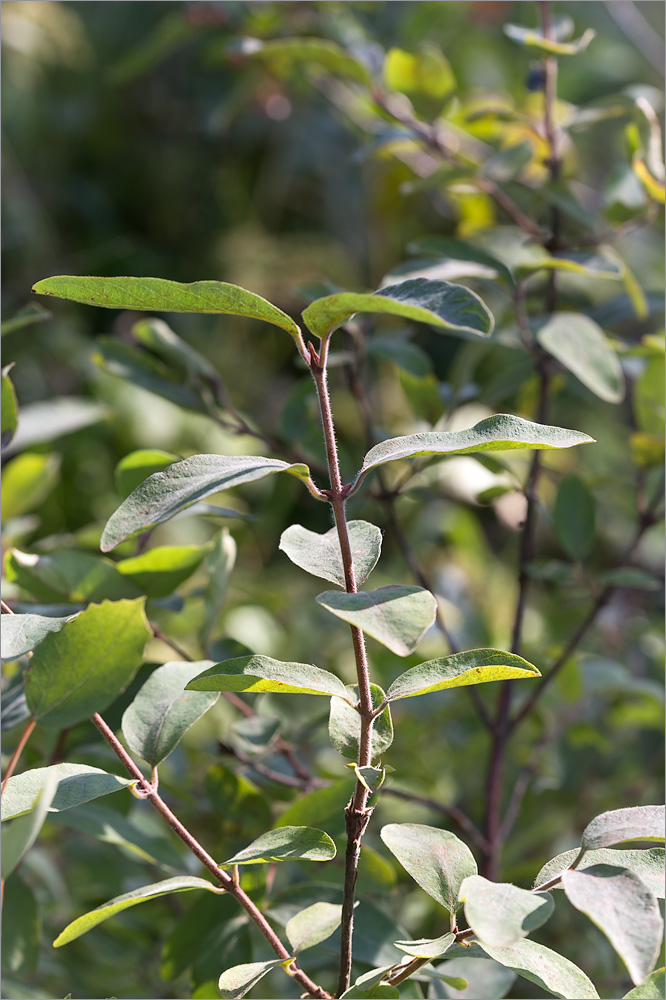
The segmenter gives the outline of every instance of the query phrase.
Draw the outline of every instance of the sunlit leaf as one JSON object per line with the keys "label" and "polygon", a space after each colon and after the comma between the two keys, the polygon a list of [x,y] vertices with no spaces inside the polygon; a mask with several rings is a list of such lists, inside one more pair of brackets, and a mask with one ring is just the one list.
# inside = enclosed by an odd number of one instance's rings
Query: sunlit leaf
{"label": "sunlit leaf", "polygon": [[510,947],[495,947],[485,943],[479,943],[483,950],[494,960],[511,969],[520,976],[535,984],[545,991],[565,1000],[598,1000],[598,994],[594,986],[585,973],[567,958],[530,939],[524,939]]}
{"label": "sunlit leaf", "polygon": [[455,936],[450,932],[440,937],[433,939],[423,939],[411,941],[398,941],[394,942],[395,946],[408,955],[419,958],[429,958],[433,959],[439,957],[447,951],[455,941]]}
{"label": "sunlit leaf", "polygon": [[215,892],[222,892],[222,890],[204,879],[191,876],[178,876],[132,890],[113,899],[71,922],[60,934],[53,943],[53,947],[60,947],[71,942],[102,922],[122,911],[147,900],[171,893],[200,889]]}
{"label": "sunlit leaf", "polygon": [[581,432],[532,422],[508,414],[499,414],[486,418],[467,430],[446,432],[425,432],[389,439],[373,447],[366,455],[353,487],[354,492],[370,470],[388,462],[424,456],[465,454],[523,449],[537,449],[542,450],[567,448],[582,444],[593,443],[594,439]]}
{"label": "sunlit leaf", "polygon": [[[293,563],[313,575],[345,587],[345,577],[340,546],[336,527],[332,528],[323,535],[308,530],[298,525],[291,525],[282,533],[279,546]],[[349,521],[347,525],[352,555],[356,584],[362,585],[378,561],[381,549],[382,534],[379,528],[365,521]]]}
{"label": "sunlit leaf", "polygon": [[180,460],[179,456],[168,452],[156,449],[140,449],[130,453],[120,460],[115,470],[115,481],[119,493],[125,498],[153,473],[162,471],[169,466]]}
{"label": "sunlit leaf", "polygon": [[154,598],[166,597],[191,576],[210,552],[210,545],[200,546],[162,546],[151,549],[136,556],[119,561],[116,565],[118,572],[133,582],[140,592]]}
{"label": "sunlit leaf", "polygon": [[324,862],[332,860],[336,854],[336,848],[331,838],[324,831],[304,826],[284,826],[263,834],[244,849],[223,863],[223,867],[246,864],[269,863],[276,861],[300,860]]}
{"label": "sunlit leaf", "polygon": [[185,284],[159,278],[131,277],[56,276],[38,281],[32,288],[33,293],[52,296],[99,307],[137,311],[189,313],[213,313],[242,316],[259,319],[282,328],[297,338],[300,330],[292,319],[265,299],[236,285],[215,281],[201,281]]}
{"label": "sunlit leaf", "polygon": [[154,670],[123,715],[122,722],[122,731],[129,748],[154,767],[173,750],[187,730],[217,701],[218,693],[185,691],[186,683],[201,672],[201,668],[211,664],[211,660],[195,662],[169,662]]}
{"label": "sunlit leaf", "polygon": [[55,440],[97,423],[109,416],[110,411],[106,406],[87,398],[61,396],[54,399],[31,403],[21,406],[19,424],[15,436],[7,450],[12,453],[24,450],[35,445]]}
{"label": "sunlit leaf", "polygon": [[536,332],[536,339],[543,348],[554,357],[593,393],[606,402],[617,403],[623,401],[625,389],[623,372],[618,357],[601,329],[592,319],[579,313],[557,312]]}
{"label": "sunlit leaf", "polygon": [[3,521],[28,513],[39,507],[51,492],[59,479],[60,460],[59,455],[26,453],[17,456],[3,468],[2,484],[1,515]]}
{"label": "sunlit leaf", "polygon": [[416,882],[431,896],[444,906],[449,912],[453,913],[460,907],[459,896],[460,888],[467,877],[477,874],[477,865],[468,847],[451,832],[419,824],[389,824],[380,831],[381,839]]}
{"label": "sunlit leaf", "polygon": [[311,948],[330,937],[341,923],[342,907],[325,902],[318,902],[301,911],[287,922],[285,930],[287,938],[295,953]]}
{"label": "sunlit leaf", "polygon": [[[665,886],[664,869],[665,855],[663,847],[633,850],[611,849],[603,849],[593,850],[586,853],[578,869],[584,871],[587,867],[595,865],[612,865],[627,869],[634,873],[656,898],[664,898]],[[573,862],[579,854],[578,848],[557,855],[541,869],[534,882],[535,889],[565,871]],[[560,883],[553,888],[562,888]]]}
{"label": "sunlit leaf", "polygon": [[554,910],[554,901],[548,893],[535,893],[507,883],[494,883],[476,874],[465,879],[461,887],[459,898],[464,903],[465,917],[480,942],[500,947],[512,945],[546,922]]}
{"label": "sunlit leaf", "polygon": [[324,69],[339,75],[346,76],[359,82],[367,84],[370,79],[365,65],[332,40],[309,37],[285,38],[264,41],[249,36],[233,42],[227,49],[228,53],[233,56],[239,54],[259,59],[284,75],[297,66],[303,65],[316,71]]}
{"label": "sunlit leaf", "polygon": [[221,974],[218,981],[218,988],[222,997],[226,1000],[241,1000],[268,972],[285,963],[281,958],[269,961],[243,964],[232,967]]}
{"label": "sunlit leaf", "polygon": [[591,850],[606,847],[625,842],[642,840],[655,841],[665,841],[665,813],[664,806],[648,805],[614,810],[602,813],[590,822],[583,833],[581,845],[584,850]]}
{"label": "sunlit leaf", "polygon": [[356,626],[400,656],[405,656],[413,651],[428,628],[433,624],[436,614],[436,600],[430,592],[418,587],[392,585],[373,591],[361,591],[357,593],[342,593],[335,591],[327,591],[317,596],[317,602],[333,614],[352,625]]}
{"label": "sunlit leaf", "polygon": [[254,654],[220,662],[202,672],[187,685],[187,690],[206,691],[227,691],[293,693],[333,696],[345,699],[349,697],[346,687],[336,675],[310,664],[279,661],[262,654]]}
{"label": "sunlit leaf", "polygon": [[76,723],[107,707],[130,682],[141,663],[144,647],[151,634],[144,612],[145,598],[91,605],[68,623],[58,632],[47,635],[34,652],[26,683],[26,698],[32,713],[42,725],[61,729]]}
{"label": "sunlit leaf", "polygon": [[392,48],[387,52],[383,69],[383,77],[388,88],[415,97],[422,96],[429,99],[441,101],[456,89],[456,81],[449,63],[439,48],[434,45],[423,44],[415,54],[398,48]]}
{"label": "sunlit leaf", "polygon": [[27,770],[18,775],[11,776],[7,782],[2,797],[2,822],[7,821],[31,811],[36,799],[51,777],[55,776],[58,782],[58,787],[49,807],[49,811],[58,811],[72,808],[99,797],[112,793],[131,784],[131,780],[108,773],[98,768],[82,764],[62,763],[55,765]]}
{"label": "sunlit leaf", "polygon": [[30,811],[12,821],[9,826],[3,829],[2,840],[1,874],[3,880],[8,878],[20,862],[37,838],[49,811],[58,787],[58,777],[56,773],[50,772],[38,792]]}
{"label": "sunlit leaf", "polygon": [[488,682],[541,676],[538,669],[518,655],[492,649],[477,649],[426,662],[410,669],[396,679],[388,689],[387,698],[392,701],[434,692],[445,689]]}
{"label": "sunlit leaf", "polygon": [[642,983],[652,970],[659,956],[663,935],[663,923],[657,900],[633,872],[613,865],[599,864],[580,870],[566,870],[562,876],[562,884],[567,897],[574,907],[587,915],[607,937],[624,962],[635,985]]}
{"label": "sunlit leaf", "polygon": [[114,563],[97,555],[72,549],[62,549],[39,555],[12,549],[7,554],[5,569],[7,579],[17,584],[37,599],[48,603],[66,600],[73,603],[97,602],[105,599],[114,600],[139,596],[141,592],[131,579],[122,575]]}
{"label": "sunlit leaf", "polygon": [[540,31],[513,24],[506,24],[503,30],[511,39],[529,48],[533,48],[543,52],[558,55],[575,55],[585,50],[596,35],[595,30],[588,28],[577,41],[573,42],[558,41],[554,38],[546,38]]}
{"label": "sunlit leaf", "polygon": [[514,286],[514,277],[509,267],[494,255],[466,241],[448,237],[434,236],[427,236],[411,242],[408,246],[408,250],[412,253],[440,258],[449,261],[468,262],[482,266],[493,276],[497,275],[507,282],[510,286]]}
{"label": "sunlit leaf", "polygon": [[252,456],[197,455],[172,465],[163,471],[152,475],[129,495],[107,522],[101,541],[102,551],[109,551],[122,541],[165,521],[196,502],[217,492],[257,480],[277,472],[287,472],[305,481],[309,479],[309,470],[304,464],[292,464],[276,459]]}
{"label": "sunlit leaf", "polygon": [[15,434],[18,418],[18,403],[14,386],[9,374],[12,366],[8,365],[1,370],[1,448],[6,448]]}
{"label": "sunlit leaf", "polygon": [[450,283],[419,278],[383,288],[373,293],[338,293],[314,301],[303,311],[303,319],[310,330],[324,339],[356,313],[371,313],[396,315],[442,328],[486,336],[492,332],[494,322],[491,314],[481,299],[467,288]]}
{"label": "sunlit leaf", "polygon": [[660,1000],[665,992],[665,968],[660,968],[647,977],[646,981],[633,989],[624,996],[623,1000]]}
{"label": "sunlit leaf", "polygon": [[33,650],[50,632],[58,632],[73,616],[59,617],[53,617],[31,614],[15,614],[3,616],[1,634],[2,662],[10,661],[18,658]]}

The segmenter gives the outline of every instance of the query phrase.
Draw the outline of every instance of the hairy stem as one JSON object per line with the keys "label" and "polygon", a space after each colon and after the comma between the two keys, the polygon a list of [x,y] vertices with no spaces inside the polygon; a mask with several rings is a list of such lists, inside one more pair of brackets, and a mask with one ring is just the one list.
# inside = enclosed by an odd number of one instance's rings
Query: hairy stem
{"label": "hairy stem", "polygon": [[[287,950],[257,907],[232,877],[219,867],[212,857],[168,807],[158,792],[154,783],[145,777],[124,748],[113,732],[99,714],[95,713],[91,720],[114,751],[130,774],[137,779],[137,789],[142,797],[146,798],[177,835],[213,876],[218,884],[237,900],[263,935],[279,958],[287,961],[293,954]],[[331,997],[315,983],[294,962],[289,967],[290,975],[304,988],[308,996],[324,1000]]]}
{"label": "hairy stem", "polygon": [[[328,389],[326,368],[328,340],[322,339],[320,356],[309,344],[311,370],[316,388],[326,448],[331,489],[328,494],[334,516],[341,552],[347,593],[357,592],[352,555],[345,510],[346,491],[341,480],[336,439]],[[353,796],[345,811],[347,837],[342,912],[340,961],[337,994],[341,995],[348,989],[351,976],[355,889],[363,835],[372,811],[367,808],[368,790],[358,779]],[[372,763],[372,733],[374,713],[370,684],[370,675],[363,632],[355,626],[350,626],[355,658],[359,697],[358,709],[361,722],[358,762],[359,768]]]}

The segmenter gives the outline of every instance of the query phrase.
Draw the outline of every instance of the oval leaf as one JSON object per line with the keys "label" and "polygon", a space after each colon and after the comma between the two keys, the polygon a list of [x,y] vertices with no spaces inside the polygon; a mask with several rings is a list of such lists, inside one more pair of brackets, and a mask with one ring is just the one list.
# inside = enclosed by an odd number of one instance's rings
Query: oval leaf
{"label": "oval leaf", "polygon": [[445,689],[489,682],[541,676],[538,669],[520,656],[493,649],[477,649],[426,662],[410,669],[396,679],[388,689],[387,696],[389,701],[421,695]]}
{"label": "oval leaf", "polygon": [[495,883],[476,875],[464,879],[459,898],[463,902],[467,922],[481,942],[500,947],[512,945],[546,922],[554,910],[554,903],[550,894],[531,892],[511,884]]}
{"label": "oval leaf", "polygon": [[134,557],[127,558],[116,563],[116,569],[124,576],[131,580],[140,591],[153,598],[162,598],[172,594],[177,587],[192,575],[211,550],[210,545],[193,546],[162,546],[152,549]]}
{"label": "oval leaf", "polygon": [[59,617],[52,617],[33,614],[2,615],[1,642],[1,656],[3,662],[14,660],[33,650],[49,633],[58,631],[75,616]]}
{"label": "oval leaf", "polygon": [[491,334],[494,324],[493,317],[484,302],[467,288],[447,282],[416,278],[394,285],[385,287],[373,293],[339,293],[316,300],[303,311],[303,319],[310,330],[322,339],[327,337],[357,312],[395,315],[443,328],[485,336]]}
{"label": "oval leaf", "polygon": [[337,929],[341,922],[342,912],[342,906],[324,902],[318,902],[301,911],[287,922],[285,930],[287,938],[293,949],[296,953],[312,947],[327,939]]}
{"label": "oval leaf", "polygon": [[292,319],[265,299],[236,285],[215,281],[201,281],[185,284],[158,278],[134,277],[55,276],[40,281],[31,288],[34,293],[52,296],[99,307],[137,311],[189,313],[213,313],[242,316],[263,320],[284,329],[295,338],[299,337],[300,329]]}
{"label": "oval leaf", "polygon": [[389,439],[373,447],[366,455],[351,492],[356,490],[361,481],[370,470],[388,462],[429,455],[448,455],[511,450],[518,449],[545,450],[565,448],[587,443],[593,443],[594,439],[578,431],[531,422],[505,413],[485,418],[470,429],[450,432],[426,432]]}
{"label": "oval leaf", "polygon": [[199,889],[220,893],[224,891],[204,879],[191,876],[178,876],[136,889],[115,898],[75,920],[65,928],[53,943],[53,947],[60,947],[76,939],[107,919],[122,911],[146,900],[171,893]]}
{"label": "oval leaf", "polygon": [[219,978],[218,987],[222,997],[226,1000],[240,1000],[272,969],[285,963],[281,958],[264,962],[242,964],[225,971]]}
{"label": "oval leaf", "polygon": [[108,552],[122,541],[165,521],[196,502],[217,492],[260,479],[277,472],[287,472],[305,481],[309,478],[308,467],[302,464],[290,464],[280,460],[254,456],[197,455],[172,465],[163,471],[152,475],[129,495],[107,522],[101,541],[101,551]]}
{"label": "oval leaf", "polygon": [[225,862],[221,867],[246,864],[268,863],[288,860],[329,861],[335,857],[336,853],[335,845],[331,838],[323,831],[304,826],[284,826],[270,831],[256,839],[247,847]]}
{"label": "oval leaf", "polygon": [[132,780],[108,773],[98,768],[82,764],[63,763],[29,770],[9,778],[5,787],[2,798],[2,822],[25,814],[31,811],[38,796],[51,778],[55,777],[58,783],[57,789],[49,806],[49,811],[56,812],[72,808],[94,799],[117,791],[131,784]]}
{"label": "oval leaf", "polygon": [[437,608],[436,601],[430,592],[419,587],[391,585],[374,591],[353,593],[325,592],[317,596],[316,601],[336,616],[359,628],[400,656],[406,656],[415,649],[423,635],[434,622]]}
{"label": "oval leaf", "polygon": [[[356,762],[359,756],[361,733],[361,718],[358,712],[349,702],[357,703],[359,696],[358,685],[347,687],[348,697],[347,703],[336,698],[331,700],[329,719],[329,735],[334,748],[343,756]],[[371,749],[371,760],[375,761],[389,748],[393,741],[393,727],[390,709],[388,705],[373,722]],[[371,683],[370,688],[373,706],[376,709],[385,699],[385,693],[381,687]]]}
{"label": "oval leaf", "polygon": [[51,772],[39,790],[33,804],[30,812],[18,818],[2,831],[1,879],[7,879],[36,840],[46,818],[53,801],[58,785],[58,775]]}
{"label": "oval leaf", "polygon": [[443,905],[451,914],[460,906],[459,894],[462,884],[467,877],[477,874],[477,866],[473,856],[465,844],[450,832],[419,824],[391,824],[383,827],[380,833],[381,838],[391,852],[417,883],[431,896]]}
{"label": "oval leaf", "polygon": [[227,660],[213,666],[201,673],[187,685],[187,690],[208,691],[228,691],[292,693],[333,696],[348,700],[349,694],[343,682],[333,674],[310,664],[278,661],[262,654],[255,654]]}
{"label": "oval leaf", "polygon": [[560,482],[554,508],[554,525],[559,541],[566,552],[573,560],[581,560],[592,550],[595,538],[595,502],[590,490],[579,476],[567,476]]}
{"label": "oval leaf", "polygon": [[122,731],[129,748],[154,767],[172,751],[185,733],[218,699],[219,693],[191,692],[185,690],[186,684],[201,671],[202,666],[210,665],[211,661],[194,662],[169,662],[156,669],[139,691],[131,705],[126,710],[122,719]]}
{"label": "oval leaf", "polygon": [[108,706],[128,685],[141,663],[144,648],[151,634],[144,612],[145,597],[133,601],[125,600],[91,605],[63,627],[61,631],[47,635],[34,652],[26,682],[26,700],[33,715],[43,726],[61,728],[71,726]]}
{"label": "oval leaf", "polygon": [[[665,888],[664,869],[665,853],[663,848],[633,850],[607,849],[594,850],[585,854],[584,860],[577,870],[584,871],[589,866],[605,864],[624,868],[634,873],[656,898],[664,898]],[[562,873],[569,867],[579,855],[579,851],[575,849],[559,855],[550,861],[542,868],[534,882],[535,889]],[[562,888],[560,883],[552,888]]]}
{"label": "oval leaf", "polygon": [[1,446],[4,450],[11,441],[16,431],[18,417],[18,403],[14,386],[9,374],[12,365],[7,365],[1,372]]}
{"label": "oval leaf", "polygon": [[609,811],[598,816],[589,823],[582,836],[581,847],[586,850],[608,847],[620,843],[640,840],[665,841],[665,806],[641,806]]}
{"label": "oval leaf", "polygon": [[[342,587],[346,587],[344,570],[337,530],[335,527],[321,535],[297,525],[292,525],[282,533],[279,546],[293,563],[312,575],[325,579]],[[365,521],[348,521],[348,528],[356,585],[362,585],[370,574],[378,561],[381,550],[382,533],[379,528]]]}
{"label": "oval leaf", "polygon": [[548,992],[564,1000],[598,1000],[598,994],[594,986],[585,973],[573,963],[563,956],[532,940],[525,939],[509,947],[496,947],[480,942],[480,947],[493,959]]}
{"label": "oval leaf", "polygon": [[636,987],[626,994],[623,1000],[660,1000],[665,994],[665,974],[666,970],[663,968],[652,973],[641,985]]}
{"label": "oval leaf", "polygon": [[451,947],[455,940],[455,936],[451,933],[448,933],[435,939],[423,939],[411,941],[395,941],[394,945],[402,951],[411,956],[421,958],[428,958],[433,959],[442,955]]}
{"label": "oval leaf", "polygon": [[472,244],[465,241],[447,237],[433,236],[427,236],[409,243],[408,250],[412,253],[419,255],[425,255],[450,261],[467,262],[480,265],[486,269],[491,269],[498,276],[502,278],[513,288],[515,282],[511,270],[498,258],[484,250]]}
{"label": "oval leaf", "polygon": [[625,390],[623,372],[618,358],[601,328],[590,318],[579,313],[557,312],[536,332],[536,338],[541,347],[554,357],[594,394],[606,402],[619,403],[624,398]]}
{"label": "oval leaf", "polygon": [[567,897],[574,907],[587,915],[606,936],[625,964],[635,985],[639,985],[652,970],[659,956],[663,934],[663,924],[657,900],[634,873],[616,866],[600,864],[582,870],[568,870],[562,874],[562,884]]}
{"label": "oval leaf", "polygon": [[122,575],[112,561],[90,553],[68,549],[40,555],[13,549],[8,552],[5,564],[6,577],[24,589],[39,601],[51,603],[66,601],[84,604],[106,600],[139,597],[139,588]]}

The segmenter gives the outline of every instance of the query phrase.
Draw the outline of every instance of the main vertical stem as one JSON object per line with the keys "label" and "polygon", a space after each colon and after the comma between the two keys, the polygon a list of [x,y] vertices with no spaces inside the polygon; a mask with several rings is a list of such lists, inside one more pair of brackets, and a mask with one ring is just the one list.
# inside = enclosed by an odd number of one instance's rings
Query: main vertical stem
{"label": "main vertical stem", "polygon": [[[341,551],[347,593],[353,593],[357,591],[345,509],[346,491],[342,484],[326,371],[328,340],[323,338],[319,355],[310,344],[310,367],[316,387],[326,448],[331,489],[327,493],[333,512]],[[341,947],[337,996],[349,989],[351,976],[353,925],[355,890],[363,836],[372,811],[367,808],[368,790],[357,780],[355,791],[345,811],[347,841],[341,927]],[[372,764],[372,746],[373,708],[368,661],[363,632],[355,626],[350,626],[355,658],[359,697],[358,709],[361,721],[361,732],[358,760],[359,768]]]}
{"label": "main vertical stem", "polygon": [[[512,682],[504,682],[498,699],[487,779],[486,822],[485,832],[489,847],[484,870],[487,878],[496,881],[499,877],[500,858],[503,844],[502,823],[502,798],[507,747],[512,728],[511,719]],[[538,483],[541,470],[541,458],[539,450],[534,452],[525,491],[527,506],[519,552],[518,575],[518,595],[512,632],[511,651],[517,654],[521,649],[523,624],[530,580],[527,567],[533,557]],[[558,64],[556,56],[548,55],[545,60],[543,128],[549,149],[547,165],[551,181],[556,181],[560,172],[560,163],[555,115]],[[549,377],[541,356],[537,355],[537,369],[540,380],[537,421],[545,424],[547,416]],[[551,218],[551,233],[544,245],[551,253],[559,249],[560,233],[560,218],[558,210],[554,208]],[[546,312],[551,313],[556,310],[557,294],[555,270],[549,276],[546,297]],[[547,38],[551,38],[550,0],[539,0],[543,34]],[[523,309],[524,303],[517,300],[517,308]]]}

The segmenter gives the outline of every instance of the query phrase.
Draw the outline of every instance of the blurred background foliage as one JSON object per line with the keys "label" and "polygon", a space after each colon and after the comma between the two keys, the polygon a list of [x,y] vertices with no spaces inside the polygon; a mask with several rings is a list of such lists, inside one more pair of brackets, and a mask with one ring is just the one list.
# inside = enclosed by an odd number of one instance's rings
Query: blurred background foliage
{"label": "blurred background foliage", "polygon": [[[329,39],[380,67],[386,50],[402,49],[385,71],[426,120],[441,114],[457,129],[497,150],[521,146],[518,166],[500,158],[496,178],[511,185],[521,170],[523,209],[536,212],[544,152],[528,121],[542,100],[533,80],[539,64],[502,32],[503,23],[536,24],[533,4],[506,2],[53,2],[4,0],[3,16],[3,316],[9,322],[3,346],[21,409],[18,434],[8,450],[4,545],[43,555],[64,548],[96,554],[102,524],[121,499],[115,467],[129,451],[264,453],[266,446],[168,400],[183,400],[184,383],[154,354],[142,376],[123,381],[135,317],[53,301],[40,314],[29,292],[34,281],[57,273],[152,275],[182,281],[211,278],[243,284],[297,317],[315,287],[376,288],[424,236],[458,236],[498,250],[516,236],[492,201],[470,185],[422,180],[424,151],[387,121],[375,121],[342,72],[248,56],[240,40],[301,36]],[[598,319],[622,355],[630,392],[619,406],[602,401],[564,371],[556,380],[549,421],[593,434],[599,444],[549,458],[543,482],[534,583],[526,616],[523,653],[538,665],[553,661],[635,533],[637,484],[657,496],[662,487],[653,438],[664,425],[659,353],[663,328],[663,240],[659,222],[623,235],[615,245],[646,293],[647,307],[638,319],[625,289],[611,281],[561,277],[569,302]],[[657,801],[662,798],[662,537],[658,525],[646,532],[632,560],[637,588],[621,585],[512,746],[506,789],[524,780],[527,794],[504,853],[502,877],[528,887],[544,861],[574,845],[588,820],[605,809]],[[37,946],[30,954],[10,952],[5,968],[12,997],[204,997],[226,961],[249,961],[246,927],[231,935],[210,915],[215,899],[183,904],[178,896],[132,910],[56,953],[49,943],[72,916],[144,881],[147,860],[103,837],[104,815],[92,831],[67,815],[52,823],[22,868],[16,905]],[[626,127],[636,95],[662,112],[663,5],[568,1],[555,8],[598,36],[583,56],[561,62],[558,115],[571,126],[564,151],[571,231],[608,229],[644,213],[648,197],[628,165]],[[512,476],[525,479],[529,461],[519,452],[501,464],[460,458],[423,469],[414,490],[397,501],[398,516],[439,597],[445,619],[463,647],[508,646],[514,611],[521,494],[479,505],[477,495]],[[499,323],[489,346],[384,323],[363,363],[377,433],[401,434],[432,426],[464,427],[494,410],[535,418],[537,387],[527,355],[518,351],[507,299],[482,275],[468,281],[487,299]],[[227,522],[239,554],[208,654],[221,659],[230,640],[279,658],[316,662],[352,681],[353,665],[346,630],[312,600],[321,586],[291,565],[277,547],[280,533],[291,522],[326,531],[328,514],[295,483],[270,479],[221,499],[249,518]],[[252,767],[257,740],[271,769],[285,769],[284,759],[269,752],[274,718],[317,778],[345,781],[340,759],[329,745],[319,700],[260,697],[255,702],[264,729],[243,733],[236,712],[224,702],[196,726],[163,768],[162,785],[184,804],[181,814],[207,845],[233,851],[267,828],[296,793]],[[285,440],[316,464],[323,461],[311,382],[282,331],[230,317],[179,316],[170,325],[218,369],[234,407],[249,423]],[[481,822],[489,740],[463,691],[396,708],[391,786],[463,808]],[[444,933],[431,901],[406,883],[378,839],[384,821],[449,822],[437,809],[383,795],[364,849],[360,884],[374,965],[394,930],[387,913],[415,937]],[[584,967],[604,996],[617,996],[627,980],[606,940],[578,914],[562,908],[538,937]],[[205,611],[206,562],[172,596],[151,602],[151,621],[197,659]],[[332,387],[344,472],[351,475],[367,448],[348,366],[354,344],[340,334]],[[268,878],[250,871],[247,888],[269,896],[276,915],[335,891],[343,870],[327,865],[325,877],[299,866]],[[38,730],[24,755],[26,767],[56,758],[109,765],[109,755],[87,723],[68,732],[63,745]],[[413,581],[380,498],[366,493],[349,511],[388,529],[373,586]],[[103,807],[130,820],[169,871],[188,863],[142,804],[114,796]],[[373,676],[386,684],[404,667],[447,651],[442,635],[434,629],[405,664],[372,643]],[[183,517],[156,530],[157,543],[208,546],[220,526],[209,518]],[[339,837],[348,786],[335,784],[318,824]],[[112,726],[153,664],[173,658],[173,651],[156,639],[137,681],[109,715]],[[585,491],[558,520],[556,499],[568,475]],[[23,610],[36,598],[13,575],[4,597]],[[561,527],[586,509],[582,549]],[[328,962],[327,945],[310,953],[309,973]],[[414,85],[407,53],[419,53],[424,77]],[[546,995],[519,980],[511,997]],[[6,713],[8,753],[21,731]],[[45,927],[38,928],[28,891],[41,903]]]}

